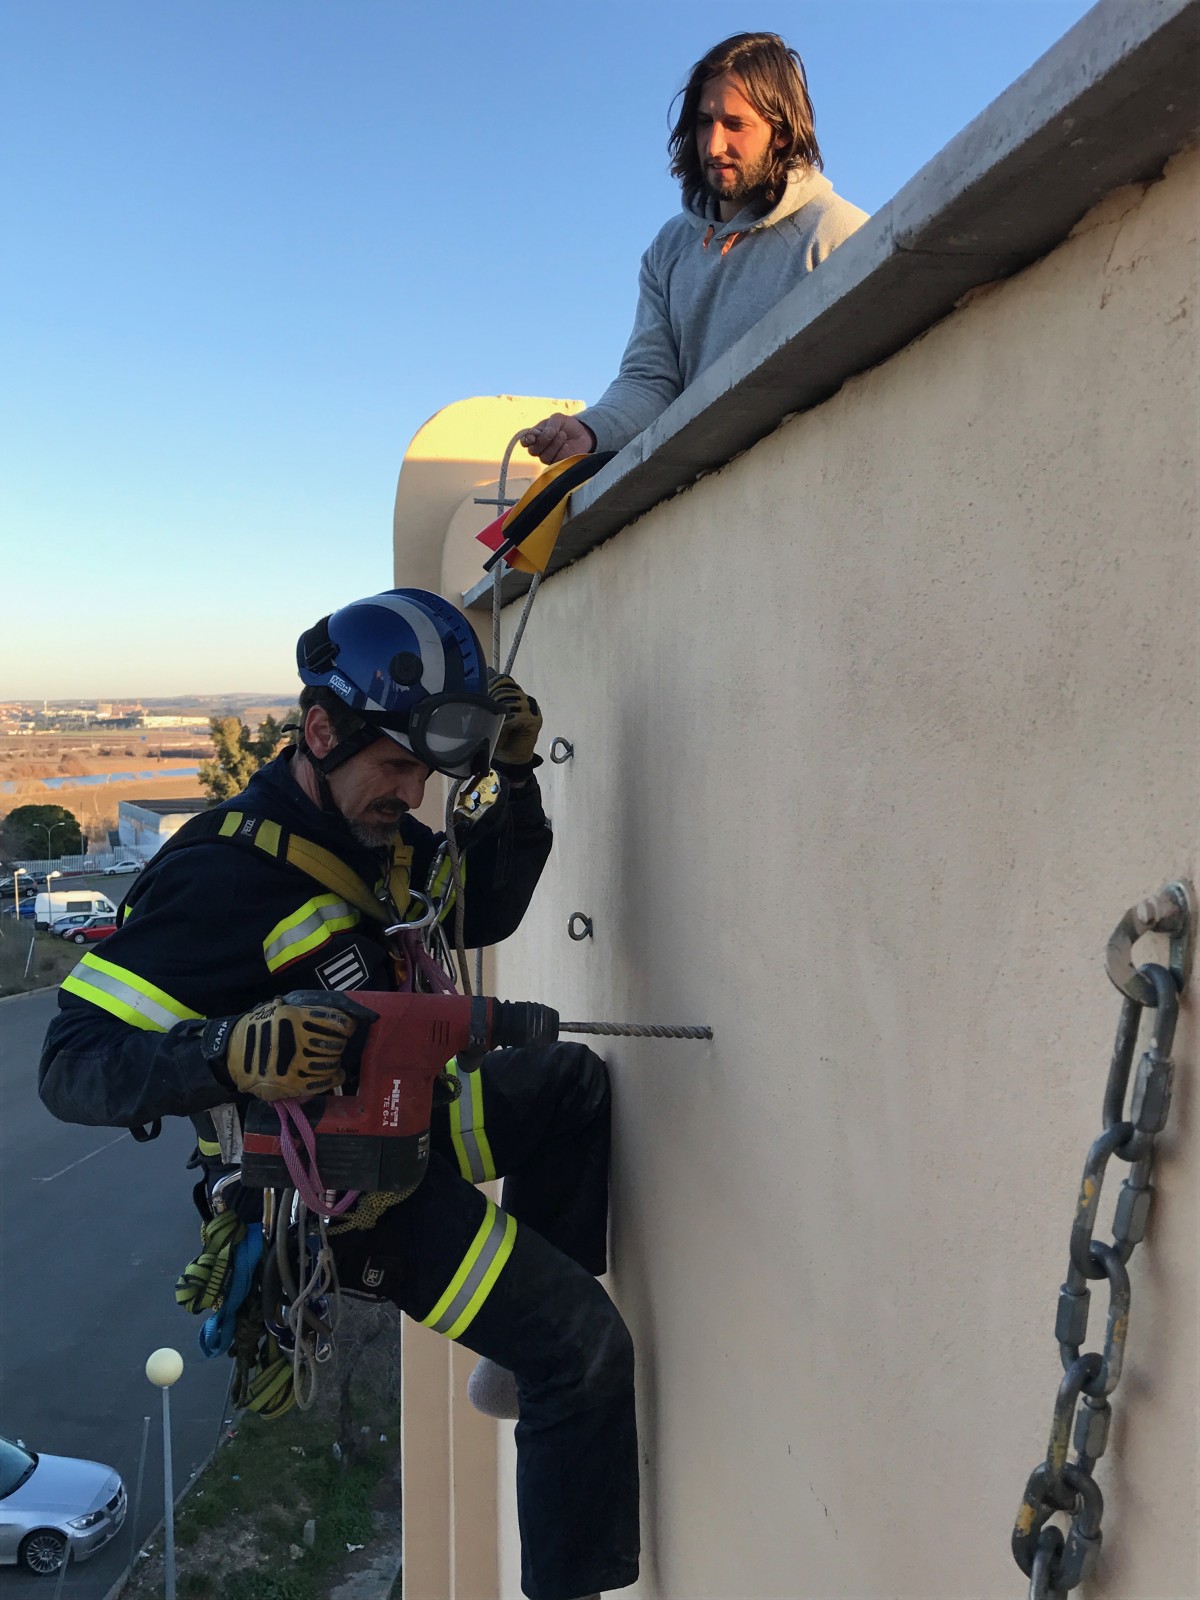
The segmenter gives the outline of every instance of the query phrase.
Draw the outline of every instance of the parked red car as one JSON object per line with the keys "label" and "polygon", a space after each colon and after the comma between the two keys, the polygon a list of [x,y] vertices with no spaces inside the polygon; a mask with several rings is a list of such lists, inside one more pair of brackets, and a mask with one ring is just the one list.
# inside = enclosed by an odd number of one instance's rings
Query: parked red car
{"label": "parked red car", "polygon": [[105,938],[116,931],[117,923],[113,917],[95,917],[73,929],[69,929],[62,935],[65,939],[78,944],[90,943]]}

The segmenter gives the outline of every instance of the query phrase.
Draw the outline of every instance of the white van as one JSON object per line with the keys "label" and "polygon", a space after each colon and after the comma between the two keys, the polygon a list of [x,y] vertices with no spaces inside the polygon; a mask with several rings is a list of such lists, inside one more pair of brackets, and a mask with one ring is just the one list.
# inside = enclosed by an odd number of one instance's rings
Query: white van
{"label": "white van", "polygon": [[38,891],[34,911],[34,928],[44,929],[59,918],[76,914],[106,914],[115,915],[116,908],[108,897],[91,889],[83,888],[76,890]]}

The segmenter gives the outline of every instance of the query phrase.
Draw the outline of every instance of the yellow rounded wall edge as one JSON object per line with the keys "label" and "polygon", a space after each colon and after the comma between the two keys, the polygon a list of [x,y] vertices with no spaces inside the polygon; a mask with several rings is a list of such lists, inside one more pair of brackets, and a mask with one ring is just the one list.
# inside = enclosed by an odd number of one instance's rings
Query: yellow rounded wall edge
{"label": "yellow rounded wall edge", "polygon": [[[475,490],[483,495],[493,494],[503,453],[513,436],[555,410],[571,415],[585,408],[583,401],[545,397],[503,395],[474,397],[453,402],[435,413],[415,434],[406,451],[399,472],[393,516],[393,568],[395,584],[422,587],[441,592],[457,604],[464,583],[454,595],[444,589],[443,557],[452,521],[461,542],[464,519],[458,515]],[[543,468],[518,444],[510,460],[509,479],[527,484]],[[479,529],[498,514],[494,507],[479,506]],[[452,564],[456,583],[462,563],[456,559]]]}

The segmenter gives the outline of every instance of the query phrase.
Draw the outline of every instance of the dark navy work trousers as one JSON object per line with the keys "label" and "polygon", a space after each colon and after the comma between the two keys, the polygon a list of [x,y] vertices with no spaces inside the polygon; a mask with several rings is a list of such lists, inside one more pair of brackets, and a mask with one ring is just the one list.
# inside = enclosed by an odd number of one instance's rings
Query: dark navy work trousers
{"label": "dark navy work trousers", "polygon": [[[505,1179],[501,1214],[517,1221],[505,1263],[456,1340],[516,1374],[520,1412],[515,1432],[523,1591],[532,1600],[568,1600],[630,1585],[639,1575],[638,1466],[631,1336],[596,1276],[606,1269],[610,1102],[605,1064],[582,1045],[560,1044],[544,1050],[516,1049],[491,1052],[480,1067],[484,1135],[495,1173]],[[343,1287],[385,1297],[422,1322],[442,1303],[488,1219],[488,1201],[462,1172],[461,1142],[452,1137],[450,1111],[435,1110],[428,1172],[414,1195],[385,1213],[373,1229],[336,1236],[333,1244]]]}

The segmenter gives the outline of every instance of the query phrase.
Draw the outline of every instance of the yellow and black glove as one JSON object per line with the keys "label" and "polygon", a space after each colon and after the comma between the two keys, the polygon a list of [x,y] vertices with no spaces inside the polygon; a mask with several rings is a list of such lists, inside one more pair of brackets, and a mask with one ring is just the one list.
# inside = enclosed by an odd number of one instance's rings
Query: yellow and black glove
{"label": "yellow and black glove", "polygon": [[494,753],[494,760],[504,766],[527,766],[541,763],[535,755],[536,745],[544,721],[537,702],[529,696],[510,675],[495,673],[489,669],[488,695],[505,710],[505,720]]}
{"label": "yellow and black glove", "polygon": [[320,991],[296,991],[267,1001],[241,1016],[210,1021],[203,1030],[203,1052],[217,1078],[237,1092],[268,1101],[324,1094],[341,1085],[345,1077],[343,1060],[363,1026],[377,1019],[377,1014],[342,993]]}

